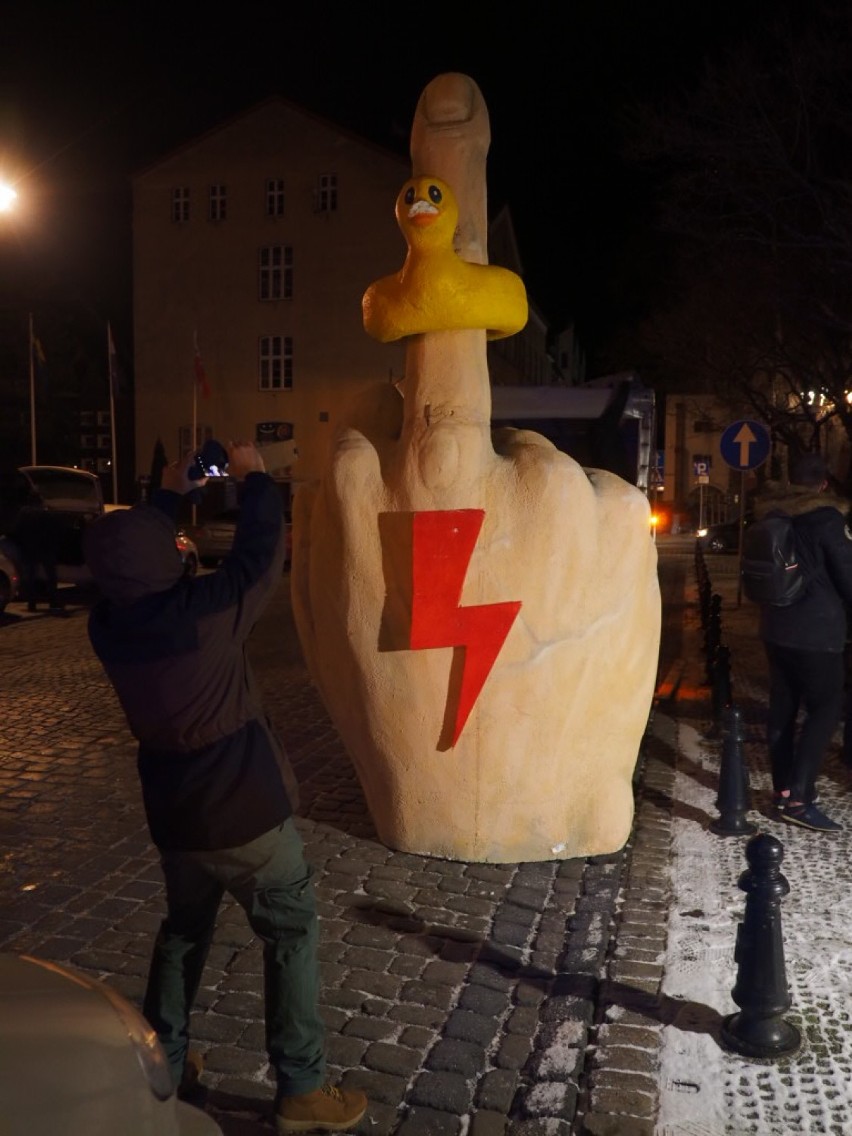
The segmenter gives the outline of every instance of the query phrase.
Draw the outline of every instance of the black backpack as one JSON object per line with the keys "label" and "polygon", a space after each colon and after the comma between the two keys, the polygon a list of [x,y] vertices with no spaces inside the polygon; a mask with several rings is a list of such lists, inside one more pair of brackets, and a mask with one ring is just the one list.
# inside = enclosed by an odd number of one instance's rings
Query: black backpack
{"label": "black backpack", "polygon": [[796,550],[795,533],[792,518],[783,512],[773,512],[748,526],[744,533],[741,572],[743,589],[747,598],[757,603],[782,607],[790,605],[803,595],[806,583],[805,573]]}

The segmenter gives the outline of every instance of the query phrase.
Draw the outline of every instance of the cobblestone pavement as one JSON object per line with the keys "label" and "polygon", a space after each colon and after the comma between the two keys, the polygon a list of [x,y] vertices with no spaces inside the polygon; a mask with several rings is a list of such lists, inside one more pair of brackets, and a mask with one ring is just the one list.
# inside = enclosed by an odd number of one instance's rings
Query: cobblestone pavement
{"label": "cobblestone pavement", "polygon": [[[672,761],[651,735],[637,771],[635,829],[627,848],[607,858],[499,865],[453,862],[395,852],[378,843],[353,769],[302,666],[292,626],[286,577],[275,605],[255,632],[251,647],[269,712],[282,731],[302,787],[300,829],[315,871],[321,924],[322,1002],[332,1077],[366,1090],[371,1104],[359,1130],[375,1134],[514,1134],[651,1136],[658,1095],[656,1065],[661,1025],[655,1007],[666,935]],[[119,707],[86,640],[86,606],[71,604],[65,620],[12,608],[0,625],[3,665],[0,714],[0,947],[72,964],[110,983],[139,1004],[151,943],[163,913],[159,865],[148,838],[135,771],[135,750]],[[207,1106],[228,1136],[259,1136],[270,1131],[267,1116],[273,1088],[263,1049],[261,951],[238,907],[225,901],[192,1022],[193,1041],[206,1053]],[[671,567],[667,608],[680,620],[685,554],[660,558]]]}

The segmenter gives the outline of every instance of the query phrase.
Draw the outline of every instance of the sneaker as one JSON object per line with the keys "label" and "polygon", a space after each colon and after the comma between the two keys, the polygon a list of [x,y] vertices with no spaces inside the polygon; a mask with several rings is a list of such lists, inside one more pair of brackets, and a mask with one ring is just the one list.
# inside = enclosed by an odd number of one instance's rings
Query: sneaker
{"label": "sneaker", "polygon": [[[790,795],[789,790],[785,792],[774,791],[772,797],[773,809],[780,813],[783,811],[790,799]],[[813,796],[807,803],[815,806],[819,801],[819,793],[815,792]]]}
{"label": "sneaker", "polygon": [[785,822],[797,825],[817,832],[834,832],[842,830],[842,826],[829,818],[812,804],[803,804],[791,805],[787,804],[782,810],[781,817]]}
{"label": "sneaker", "polygon": [[316,1129],[326,1131],[340,1131],[348,1129],[355,1125],[365,1113],[368,1103],[365,1094],[357,1090],[342,1090],[327,1084],[318,1090],[298,1095],[281,1097],[276,1104],[275,1118],[277,1133],[306,1132]]}

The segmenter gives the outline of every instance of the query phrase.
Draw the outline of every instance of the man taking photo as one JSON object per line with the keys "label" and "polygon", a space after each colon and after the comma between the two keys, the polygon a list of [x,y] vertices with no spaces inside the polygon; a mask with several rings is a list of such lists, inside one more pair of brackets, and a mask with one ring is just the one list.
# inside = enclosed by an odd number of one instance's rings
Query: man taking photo
{"label": "man taking photo", "polygon": [[343,1130],[353,1126],[366,1111],[366,1096],[325,1085],[324,1028],[318,1010],[317,916],[310,872],[292,816],[297,801],[296,784],[282,746],[262,708],[246,655],[248,635],[280,583],[285,553],[285,528],[281,498],[253,444],[229,444],[229,474],[239,482],[240,512],[232,550],[214,573],[187,580],[175,544],[175,518],[181,497],[205,482],[189,479],[193,456],[166,468],[150,505],[110,513],[90,526],[85,541],[86,559],[102,597],[90,615],[89,634],[139,744],[138,767],[149,831],[160,854],[165,881],[167,912],[154,946],[143,1010],[164,1047],[179,1094],[188,1095],[198,1077],[198,1063],[189,1052],[189,1017],[214,931],[219,904],[226,891],[240,903],[256,936],[263,942],[266,1047],[277,1082],[275,1117],[278,1131]]}

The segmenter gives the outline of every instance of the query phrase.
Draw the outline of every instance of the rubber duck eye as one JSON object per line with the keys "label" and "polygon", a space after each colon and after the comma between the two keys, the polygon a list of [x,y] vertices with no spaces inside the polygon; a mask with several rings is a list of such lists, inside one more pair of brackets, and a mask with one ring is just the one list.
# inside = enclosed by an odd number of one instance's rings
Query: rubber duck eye
{"label": "rubber duck eye", "polygon": [[404,199],[405,203],[409,205],[413,204],[415,197],[415,191],[413,186],[409,186],[405,193]]}
{"label": "rubber duck eye", "polygon": [[436,204],[440,203],[442,199],[442,191],[435,185],[430,185],[428,192],[430,200]]}

